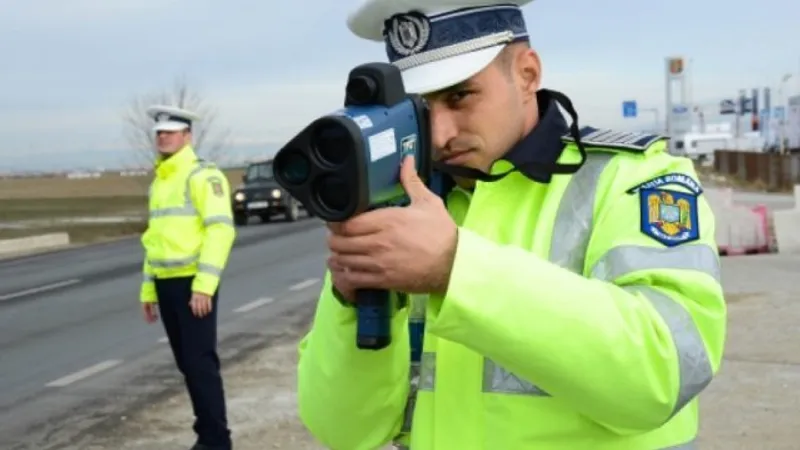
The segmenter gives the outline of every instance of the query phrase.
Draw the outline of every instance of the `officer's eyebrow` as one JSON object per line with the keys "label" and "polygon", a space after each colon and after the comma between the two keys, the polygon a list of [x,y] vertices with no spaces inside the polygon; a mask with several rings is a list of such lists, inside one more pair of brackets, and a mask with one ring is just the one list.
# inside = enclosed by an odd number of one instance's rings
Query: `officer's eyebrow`
{"label": "officer's eyebrow", "polygon": [[427,97],[432,98],[438,98],[466,90],[475,89],[471,80],[466,80],[456,84],[438,91],[432,93],[427,95]]}

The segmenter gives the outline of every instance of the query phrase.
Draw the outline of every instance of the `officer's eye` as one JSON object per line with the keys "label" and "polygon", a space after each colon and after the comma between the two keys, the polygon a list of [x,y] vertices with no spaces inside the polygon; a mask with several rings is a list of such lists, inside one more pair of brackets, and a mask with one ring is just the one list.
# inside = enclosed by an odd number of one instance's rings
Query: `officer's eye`
{"label": "officer's eye", "polygon": [[448,94],[447,99],[447,103],[452,107],[456,107],[463,103],[468,97],[474,94],[474,91],[470,90],[459,90]]}

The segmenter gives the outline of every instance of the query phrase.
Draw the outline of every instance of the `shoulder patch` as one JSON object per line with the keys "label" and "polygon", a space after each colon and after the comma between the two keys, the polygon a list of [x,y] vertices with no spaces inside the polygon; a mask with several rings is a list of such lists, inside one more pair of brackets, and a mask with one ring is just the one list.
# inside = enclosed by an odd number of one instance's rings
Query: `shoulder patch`
{"label": "shoulder patch", "polygon": [[640,198],[640,228],[642,233],[650,237],[668,247],[674,247],[678,245],[699,240],[698,207],[697,195],[693,192],[681,192],[652,186],[650,187],[640,187],[638,191]]}
{"label": "shoulder patch", "polygon": [[[658,141],[668,139],[667,137],[659,134],[636,132],[617,131],[609,129],[600,129],[588,126],[582,128],[580,131],[581,142],[588,147],[605,148],[636,152],[644,152],[653,144]],[[574,142],[573,138],[569,133],[561,137],[564,141]]]}
{"label": "shoulder patch", "polygon": [[631,188],[626,191],[629,194],[633,194],[642,189],[660,188],[660,187],[673,185],[674,186],[680,186],[688,190],[696,196],[702,194],[703,190],[699,182],[687,174],[679,173],[669,173],[648,180]]}
{"label": "shoulder patch", "polygon": [[211,185],[212,191],[216,197],[224,197],[224,190],[222,180],[219,176],[212,176],[207,178],[207,182]]}

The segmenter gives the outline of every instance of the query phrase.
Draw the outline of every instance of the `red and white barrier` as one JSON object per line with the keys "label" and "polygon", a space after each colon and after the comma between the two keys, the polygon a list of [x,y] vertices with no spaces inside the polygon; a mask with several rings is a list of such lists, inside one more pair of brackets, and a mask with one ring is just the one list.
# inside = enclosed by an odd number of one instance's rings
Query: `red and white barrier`
{"label": "red and white barrier", "polygon": [[794,199],[795,203],[793,209],[779,210],[773,212],[773,219],[776,241],[779,253],[785,254],[800,253],[800,185],[794,185]]}
{"label": "red and white barrier", "polygon": [[716,220],[716,241],[721,255],[738,255],[745,254],[766,253],[770,252],[771,233],[769,225],[769,212],[766,206],[762,205],[750,207],[735,205],[733,201],[733,191],[730,187],[720,189],[707,189],[706,195]]}

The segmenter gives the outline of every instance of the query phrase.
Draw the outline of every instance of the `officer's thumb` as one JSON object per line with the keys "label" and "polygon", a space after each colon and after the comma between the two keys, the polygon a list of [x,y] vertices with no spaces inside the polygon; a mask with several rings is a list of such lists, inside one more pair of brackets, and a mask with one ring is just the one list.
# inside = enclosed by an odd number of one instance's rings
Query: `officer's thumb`
{"label": "officer's thumb", "polygon": [[400,176],[401,183],[406,193],[410,198],[412,202],[421,201],[425,200],[431,194],[417,173],[414,156],[409,155],[405,158],[401,167]]}

